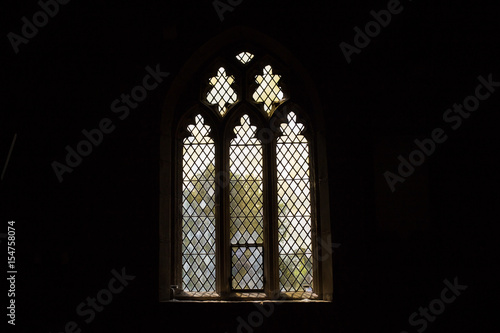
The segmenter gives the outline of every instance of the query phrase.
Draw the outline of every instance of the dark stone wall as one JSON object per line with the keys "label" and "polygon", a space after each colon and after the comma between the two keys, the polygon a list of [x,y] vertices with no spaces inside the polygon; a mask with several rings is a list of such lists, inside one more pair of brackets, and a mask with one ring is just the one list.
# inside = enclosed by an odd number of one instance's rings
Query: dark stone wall
{"label": "dark stone wall", "polygon": [[[245,318],[257,308],[251,304],[183,304],[158,302],[159,141],[162,104],[170,86],[183,64],[209,39],[238,24],[263,32],[283,44],[297,57],[315,81],[323,106],[327,131],[331,221],[333,241],[342,245],[334,250],[334,303],[277,305],[255,332],[284,332],[296,330],[319,332],[416,332],[422,325],[411,326],[408,317],[440,296],[446,278],[469,287],[424,329],[428,332],[484,332],[495,326],[491,316],[497,290],[494,249],[496,244],[498,160],[497,156],[499,91],[494,92],[454,131],[442,118],[446,110],[475,92],[479,75],[500,81],[497,14],[490,2],[401,1],[399,14],[347,63],[339,43],[354,44],[355,28],[374,20],[369,11],[387,9],[388,1],[291,2],[246,0],[225,13],[222,23],[210,1],[69,2],[15,53],[7,36],[3,38],[3,76],[5,80],[1,117],[0,166],[4,166],[14,135],[18,135],[1,185],[1,232],[7,229],[7,220],[16,220],[17,301],[16,326],[50,332],[61,332],[68,321],[75,321],[83,332],[155,332],[177,329],[189,332],[236,332],[239,317]],[[448,138],[392,193],[383,175],[387,170],[397,174],[399,154],[406,158],[417,148],[413,140],[429,138],[434,128],[442,128]],[[74,148],[84,137],[80,131],[96,128],[103,117],[111,119],[115,127],[88,156],[59,182],[52,168],[53,161],[64,163],[67,145]],[[88,323],[75,311],[78,305],[108,286],[113,270],[123,268],[136,278]],[[141,83],[149,65],[171,74],[122,120],[110,109],[111,102]],[[23,15],[30,19],[41,7],[33,1],[25,5],[5,0],[0,11],[3,35],[21,34]]]}

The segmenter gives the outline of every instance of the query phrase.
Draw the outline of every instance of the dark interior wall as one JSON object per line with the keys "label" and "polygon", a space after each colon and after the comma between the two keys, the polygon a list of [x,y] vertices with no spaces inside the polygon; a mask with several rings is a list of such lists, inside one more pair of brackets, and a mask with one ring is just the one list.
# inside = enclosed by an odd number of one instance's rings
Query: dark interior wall
{"label": "dark interior wall", "polygon": [[[69,321],[75,321],[84,332],[118,331],[153,332],[184,325],[185,331],[236,332],[239,317],[246,318],[256,307],[250,304],[158,304],[159,137],[162,103],[171,84],[186,60],[209,39],[238,24],[263,32],[286,46],[311,74],[322,101],[327,130],[332,241],[342,244],[334,250],[334,301],[330,304],[282,304],[254,331],[277,332],[301,329],[322,332],[416,332],[422,325],[410,326],[408,316],[441,295],[444,278],[469,287],[424,329],[428,332],[483,331],[494,326],[490,317],[498,290],[495,284],[495,235],[498,172],[497,152],[499,91],[492,93],[455,131],[442,118],[446,110],[475,92],[479,75],[500,81],[497,44],[498,28],[496,11],[489,2],[401,1],[402,11],[348,63],[339,46],[342,41],[353,45],[354,29],[373,19],[369,12],[387,8],[387,1],[293,2],[243,1],[220,20],[211,1],[136,1],[118,4],[70,1],[15,54],[8,38],[3,38],[5,84],[1,117],[0,167],[4,166],[14,135],[16,140],[1,184],[1,232],[7,229],[7,220],[16,220],[18,273],[17,326],[59,333]],[[448,138],[392,193],[383,175],[387,171],[397,173],[399,154],[406,158],[417,147],[413,141],[430,137],[434,128],[443,128]],[[88,156],[59,182],[52,168],[53,161],[64,163],[67,145],[74,148],[84,137],[81,131],[96,128],[103,117],[111,119],[115,127]],[[113,270],[123,268],[136,278],[87,324],[74,308],[107,286]],[[141,83],[149,65],[171,74],[122,120],[110,108],[111,102]],[[22,5],[6,0],[1,11],[2,32],[21,34],[22,16],[30,18],[41,8],[35,1]]]}

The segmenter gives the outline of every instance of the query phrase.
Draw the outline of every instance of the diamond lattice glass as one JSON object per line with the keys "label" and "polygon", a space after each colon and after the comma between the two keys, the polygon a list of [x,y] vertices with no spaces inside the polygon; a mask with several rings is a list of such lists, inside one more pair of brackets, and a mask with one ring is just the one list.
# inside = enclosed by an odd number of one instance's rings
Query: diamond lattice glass
{"label": "diamond lattice glass", "polygon": [[235,90],[231,86],[234,81],[234,76],[228,76],[224,67],[219,67],[217,75],[209,79],[209,83],[212,87],[208,92],[206,98],[208,103],[218,105],[218,110],[221,116],[224,116],[227,110],[228,105],[233,104],[237,101],[237,95]]}
{"label": "diamond lattice glass", "polygon": [[242,64],[246,64],[252,60],[254,56],[254,55],[248,52],[240,52],[236,57]]}
{"label": "diamond lattice glass", "polygon": [[262,146],[259,140],[255,138],[256,127],[251,125],[249,117],[245,114],[241,119],[241,125],[235,127],[234,131],[237,137],[230,141],[230,180],[229,184],[230,214],[230,238],[232,253],[232,289],[263,289],[263,260],[262,256],[263,246],[263,183],[262,174],[263,156]]}
{"label": "diamond lattice glass", "polygon": [[236,290],[245,289],[263,289],[263,260],[262,247],[232,247],[232,288]]}
{"label": "diamond lattice glass", "polygon": [[215,291],[215,285],[215,165],[215,146],[212,138],[208,137],[211,128],[205,125],[201,114],[195,117],[196,124],[187,126],[192,136],[185,138],[183,143],[182,204],[182,283],[185,291]]}
{"label": "diamond lattice glass", "polygon": [[285,291],[312,291],[313,285],[311,230],[311,209],[309,167],[309,149],[307,140],[301,133],[304,125],[296,122],[296,116],[292,111],[288,116],[288,124],[281,124],[283,135],[277,139],[277,154],[276,158],[277,164],[278,237],[280,290]]}
{"label": "diamond lattice glass", "polygon": [[253,95],[253,100],[259,103],[263,103],[263,107],[265,112],[270,116],[273,110],[273,105],[278,103],[282,101],[284,97],[283,92],[278,84],[278,83],[282,75],[277,75],[273,74],[272,66],[268,65],[263,68],[263,75],[258,75],[254,78],[259,85]]}

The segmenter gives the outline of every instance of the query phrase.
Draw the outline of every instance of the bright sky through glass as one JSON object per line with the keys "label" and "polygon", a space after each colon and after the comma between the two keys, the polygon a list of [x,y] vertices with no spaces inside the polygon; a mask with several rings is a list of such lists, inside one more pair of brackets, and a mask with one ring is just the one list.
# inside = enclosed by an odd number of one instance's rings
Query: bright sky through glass
{"label": "bright sky through glass", "polygon": [[[184,177],[204,173],[208,167],[207,160],[213,161],[214,157],[213,152],[209,152],[205,155],[200,154],[204,144],[212,144],[213,140],[208,136],[210,129],[209,125],[204,125],[204,121],[201,115],[196,115],[196,125],[189,125],[188,128],[192,135],[183,140],[186,143],[198,143],[196,150],[197,156],[205,156],[206,159],[191,159],[186,161]],[[245,115],[241,118],[239,126],[235,126],[234,131],[237,136],[232,143],[238,146],[238,155],[247,156],[246,163],[249,163],[253,166],[251,175],[255,177],[262,174],[262,160],[247,158],[251,156],[256,156],[256,149],[261,149],[261,147],[257,148],[254,144],[260,145],[260,141],[255,138],[256,132],[256,126],[251,125],[249,115]],[[244,176],[248,176],[248,172],[249,168],[243,163],[232,163],[229,170],[234,174],[238,174]]]}
{"label": "bright sky through glass", "polygon": [[277,164],[278,186],[278,202],[282,202],[285,206],[279,213],[284,217],[292,214],[295,218],[290,221],[291,227],[296,229],[292,233],[300,228],[299,237],[295,239],[289,237],[283,245],[284,252],[294,251],[302,247],[310,247],[311,240],[308,235],[310,232],[310,217],[311,213],[310,200],[309,167],[309,153],[307,141],[304,136],[300,134],[305,125],[296,122],[296,115],[292,111],[288,116],[288,124],[281,124],[283,136],[279,137],[277,143]]}
{"label": "bright sky through glass", "polygon": [[236,57],[242,64],[246,64],[252,60],[254,56],[254,55],[248,52],[241,52],[241,53],[236,56]]}
{"label": "bright sky through glass", "polygon": [[226,71],[224,67],[220,67],[218,70],[217,76],[210,78],[209,82],[212,87],[207,94],[207,101],[211,104],[217,104],[219,112],[223,117],[226,112],[228,104],[234,104],[237,100],[237,95],[235,91],[230,85],[235,81],[234,76],[227,76]]}
{"label": "bright sky through glass", "polygon": [[263,68],[263,75],[258,75],[254,78],[259,85],[253,95],[253,99],[257,102],[263,103],[264,111],[270,116],[272,112],[273,104],[279,103],[284,97],[283,92],[278,84],[278,83],[282,75],[277,75],[273,74],[272,66],[268,65]]}
{"label": "bright sky through glass", "polygon": [[[248,170],[252,170],[251,175],[258,178],[262,173],[262,162],[261,157],[258,159],[249,157],[260,156],[261,152],[262,147],[260,145],[260,141],[255,138],[256,126],[252,126],[250,123],[250,118],[245,114],[240,121],[241,125],[234,128],[234,132],[237,136],[232,140],[231,145],[237,146],[237,154],[242,156],[240,160],[245,160],[245,162],[249,164],[254,168],[250,168],[246,165],[242,163],[230,163],[230,172],[244,176],[250,175]],[[244,155],[247,158],[243,158]]]}

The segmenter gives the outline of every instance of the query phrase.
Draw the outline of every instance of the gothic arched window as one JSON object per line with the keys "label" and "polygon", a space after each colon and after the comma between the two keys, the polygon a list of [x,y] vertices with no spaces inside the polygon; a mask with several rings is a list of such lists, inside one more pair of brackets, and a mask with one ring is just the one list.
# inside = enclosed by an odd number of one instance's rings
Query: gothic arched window
{"label": "gothic arched window", "polygon": [[289,68],[270,56],[255,49],[241,49],[237,52],[216,59],[196,77],[200,82],[188,84],[192,91],[182,96],[192,100],[184,105],[185,111],[179,114],[174,124],[175,134],[171,139],[173,160],[171,190],[173,194],[171,210],[159,218],[171,218],[171,223],[161,224],[160,235],[170,246],[160,247],[160,267],[168,267],[160,275],[160,284],[169,283],[170,294],[162,299],[251,299],[331,299],[331,281],[325,281],[325,277],[331,276],[331,258],[326,259],[325,237],[329,239],[329,228],[321,228],[318,215],[319,205],[317,198],[320,190],[315,159],[315,131],[306,106],[299,105],[294,98],[295,89],[290,79]]}

